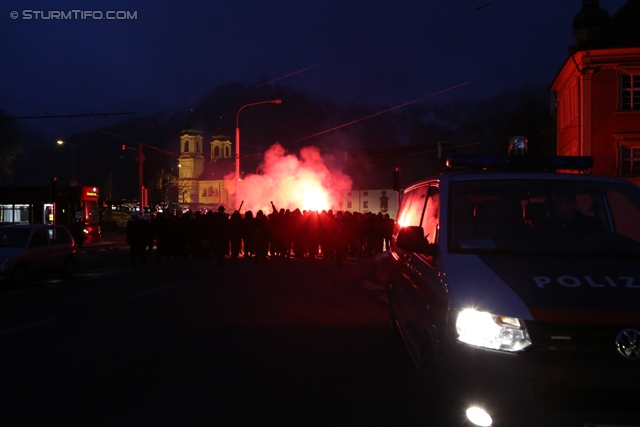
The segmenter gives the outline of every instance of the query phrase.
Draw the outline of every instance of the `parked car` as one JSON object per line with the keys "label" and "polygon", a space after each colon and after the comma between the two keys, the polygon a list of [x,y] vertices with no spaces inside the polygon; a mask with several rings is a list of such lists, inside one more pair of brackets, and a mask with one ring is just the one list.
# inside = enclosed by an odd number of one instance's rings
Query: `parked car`
{"label": "parked car", "polygon": [[424,180],[408,187],[404,192],[388,259],[389,320],[393,334],[402,338],[424,383],[425,403],[443,401],[433,407],[451,409],[448,418],[454,426],[640,426],[640,244],[640,188],[626,180],[578,173],[557,173],[556,169],[588,169],[592,159],[583,157],[549,157],[541,160],[524,154],[520,157],[496,156],[458,158],[466,169],[455,169]]}
{"label": "parked car", "polygon": [[69,278],[74,274],[77,256],[77,250],[75,242],[68,228],[62,225],[30,224],[28,225],[13,225],[0,227],[0,280],[20,285],[31,279],[39,277],[56,277]]}

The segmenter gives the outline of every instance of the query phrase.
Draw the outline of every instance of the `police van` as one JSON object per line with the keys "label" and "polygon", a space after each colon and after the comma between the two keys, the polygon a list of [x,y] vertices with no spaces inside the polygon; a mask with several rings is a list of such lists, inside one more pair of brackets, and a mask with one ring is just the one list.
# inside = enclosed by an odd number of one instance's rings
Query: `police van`
{"label": "police van", "polygon": [[640,426],[640,188],[624,179],[594,176],[583,172],[592,167],[592,158],[583,156],[538,158],[527,154],[527,138],[514,136],[509,143],[509,156],[459,156],[448,159],[449,171],[405,188],[390,249],[388,277],[389,318],[392,331],[402,338],[427,388],[424,404],[447,410],[445,420],[456,426]]}

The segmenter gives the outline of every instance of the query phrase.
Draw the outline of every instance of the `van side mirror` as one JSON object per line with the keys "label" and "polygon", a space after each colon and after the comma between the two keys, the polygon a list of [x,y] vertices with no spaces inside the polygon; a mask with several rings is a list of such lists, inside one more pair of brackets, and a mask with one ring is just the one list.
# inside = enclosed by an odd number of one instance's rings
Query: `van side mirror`
{"label": "van side mirror", "polygon": [[434,256],[437,251],[437,246],[434,244],[429,244],[424,237],[424,231],[422,227],[416,226],[409,226],[405,227],[401,227],[396,238],[396,245],[401,249],[405,251]]}

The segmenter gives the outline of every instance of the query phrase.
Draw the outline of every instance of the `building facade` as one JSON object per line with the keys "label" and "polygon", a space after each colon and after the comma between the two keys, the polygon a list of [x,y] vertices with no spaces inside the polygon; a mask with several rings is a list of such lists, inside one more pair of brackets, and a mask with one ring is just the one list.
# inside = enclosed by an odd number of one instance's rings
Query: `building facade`
{"label": "building facade", "polygon": [[387,214],[394,219],[397,213],[399,204],[398,193],[390,189],[369,189],[365,190],[354,190],[347,192],[341,194],[341,199],[339,203],[341,210],[353,212],[378,214],[377,213]]}
{"label": "building facade", "polygon": [[583,0],[582,10],[576,14],[573,24],[575,46],[570,46],[569,55],[555,77],[550,90],[556,93],[557,117],[557,154],[562,155],[591,155],[594,159],[593,174],[624,177],[638,183],[640,179],[640,0],[630,0],[613,16],[599,7],[598,0]]}

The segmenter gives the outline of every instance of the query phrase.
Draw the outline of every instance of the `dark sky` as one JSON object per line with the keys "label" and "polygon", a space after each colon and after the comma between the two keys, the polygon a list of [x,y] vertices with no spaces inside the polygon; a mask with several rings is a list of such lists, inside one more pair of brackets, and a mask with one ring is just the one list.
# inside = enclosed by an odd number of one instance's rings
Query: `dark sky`
{"label": "dark sky", "polygon": [[[273,80],[309,67],[315,67],[278,81],[298,90],[343,101],[352,101],[377,106],[394,106],[422,97],[441,99],[483,97],[528,82],[548,86],[567,55],[567,45],[573,43],[571,21],[582,6],[582,0],[459,0],[455,1],[409,0],[298,0],[166,1],[98,1],[4,0],[0,6],[0,107],[14,115],[28,115],[131,111],[146,114],[170,107],[188,107],[214,87],[235,80],[250,86],[264,76]],[[600,6],[613,15],[627,0],[600,0]],[[90,11],[99,11],[105,18],[110,10],[135,19],[94,19]],[[43,19],[58,11],[71,12],[76,19]],[[47,119],[37,124],[55,130],[61,123]],[[475,79],[479,79],[456,90],[450,88]]]}

